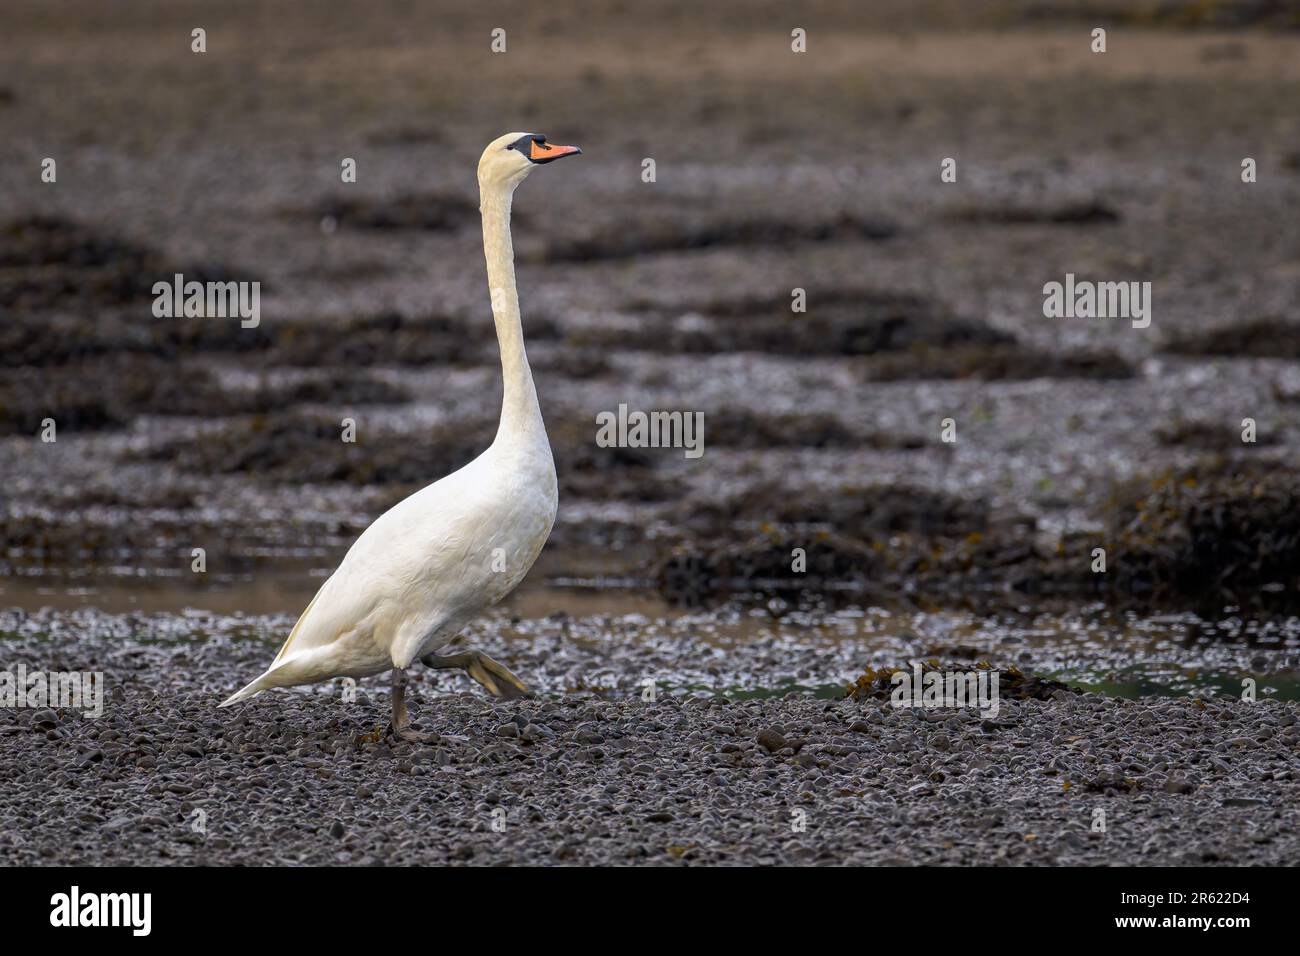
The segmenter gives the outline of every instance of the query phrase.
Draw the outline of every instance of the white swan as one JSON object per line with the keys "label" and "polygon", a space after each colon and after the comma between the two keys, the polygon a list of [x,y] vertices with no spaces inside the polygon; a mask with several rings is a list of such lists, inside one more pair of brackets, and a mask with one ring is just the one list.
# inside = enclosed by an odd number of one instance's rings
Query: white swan
{"label": "white swan", "polygon": [[514,269],[509,217],[514,189],[538,166],[581,151],[577,147],[552,145],[540,134],[510,133],[489,144],[478,165],[484,248],[504,381],[504,396],[498,432],[490,448],[466,466],[408,497],[380,516],[363,532],[305,610],[267,671],[221,704],[222,708],[271,688],[306,684],[343,676],[359,678],[393,670],[392,732],[405,739],[423,739],[411,730],[405,703],[405,671],[417,658],[432,668],[461,668],[496,696],[526,695],[527,687],[509,670],[476,650],[444,657],[435,654],[474,617],[512,591],[535,562],[552,528],[558,501],[554,464],[524,346]]}

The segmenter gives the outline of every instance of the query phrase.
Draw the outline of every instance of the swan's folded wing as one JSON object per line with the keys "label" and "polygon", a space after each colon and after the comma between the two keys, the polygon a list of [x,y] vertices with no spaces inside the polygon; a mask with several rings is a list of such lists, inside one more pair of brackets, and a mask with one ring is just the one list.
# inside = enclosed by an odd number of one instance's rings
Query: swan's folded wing
{"label": "swan's folded wing", "polygon": [[437,590],[454,584],[455,578],[447,572],[465,573],[464,554],[472,548],[465,529],[480,527],[476,514],[485,507],[482,489],[485,457],[481,455],[467,466],[399,502],[374,521],[354,543],[333,575],[324,583],[297,622],[271,666],[275,667],[297,653],[328,645],[344,635],[357,630],[390,639],[393,631],[412,610],[427,608],[438,609]]}
{"label": "swan's folded wing", "polygon": [[271,665],[272,669],[296,652],[330,644],[340,636],[355,629],[373,613],[380,593],[367,582],[355,581],[356,569],[345,562],[322,586],[299,618]]}

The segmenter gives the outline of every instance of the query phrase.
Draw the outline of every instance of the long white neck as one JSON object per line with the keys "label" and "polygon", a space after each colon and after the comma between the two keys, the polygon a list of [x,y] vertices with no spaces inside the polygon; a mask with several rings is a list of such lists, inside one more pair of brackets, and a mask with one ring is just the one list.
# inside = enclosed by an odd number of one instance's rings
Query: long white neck
{"label": "long white neck", "polygon": [[497,441],[530,437],[545,440],[545,433],[536,392],[525,350],[515,276],[510,224],[512,189],[481,184],[481,209],[484,247],[491,300],[502,364],[504,395]]}

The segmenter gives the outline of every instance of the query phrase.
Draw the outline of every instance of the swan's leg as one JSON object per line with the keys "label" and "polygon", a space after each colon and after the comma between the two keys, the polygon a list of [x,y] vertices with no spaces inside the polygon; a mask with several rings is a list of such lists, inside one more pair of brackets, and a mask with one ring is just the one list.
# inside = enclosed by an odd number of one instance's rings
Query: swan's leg
{"label": "swan's leg", "polygon": [[453,655],[442,656],[432,653],[421,658],[421,662],[428,667],[436,669],[464,669],[468,675],[495,696],[511,699],[532,696],[526,685],[508,669],[480,651],[473,650]]}
{"label": "swan's leg", "polygon": [[396,739],[417,743],[431,742],[434,736],[411,730],[409,716],[406,705],[406,672],[402,669],[395,667],[392,671],[392,717],[389,730]]}

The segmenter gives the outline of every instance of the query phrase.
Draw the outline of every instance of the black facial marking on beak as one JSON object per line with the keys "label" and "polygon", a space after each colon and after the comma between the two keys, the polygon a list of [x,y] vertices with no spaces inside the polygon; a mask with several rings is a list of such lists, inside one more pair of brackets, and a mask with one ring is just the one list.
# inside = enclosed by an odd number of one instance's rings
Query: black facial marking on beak
{"label": "black facial marking on beak", "polygon": [[545,164],[565,156],[581,154],[581,149],[575,146],[556,145],[548,143],[545,135],[539,134],[526,134],[506,148],[518,150],[534,164]]}

